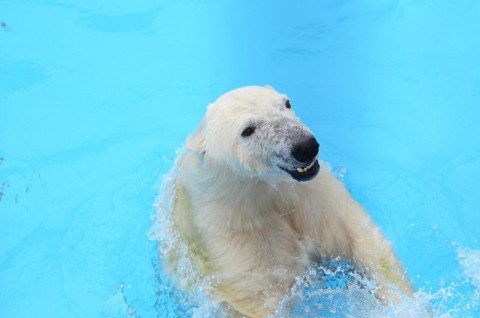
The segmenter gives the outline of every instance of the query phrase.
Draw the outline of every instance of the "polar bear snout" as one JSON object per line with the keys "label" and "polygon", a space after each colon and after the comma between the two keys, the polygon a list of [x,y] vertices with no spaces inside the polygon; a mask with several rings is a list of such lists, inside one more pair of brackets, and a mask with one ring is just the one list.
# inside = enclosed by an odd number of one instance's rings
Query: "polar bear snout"
{"label": "polar bear snout", "polygon": [[319,144],[313,135],[309,134],[301,139],[300,141],[296,141],[291,147],[290,158],[294,160],[287,160],[288,164],[284,165],[280,164],[279,168],[290,175],[294,180],[303,182],[311,180],[316,177],[320,169],[320,165],[317,159],[319,152]]}
{"label": "polar bear snout", "polygon": [[319,150],[319,145],[317,141],[314,136],[310,136],[299,142],[293,145],[291,153],[296,160],[301,163],[310,163],[314,161],[318,154]]}

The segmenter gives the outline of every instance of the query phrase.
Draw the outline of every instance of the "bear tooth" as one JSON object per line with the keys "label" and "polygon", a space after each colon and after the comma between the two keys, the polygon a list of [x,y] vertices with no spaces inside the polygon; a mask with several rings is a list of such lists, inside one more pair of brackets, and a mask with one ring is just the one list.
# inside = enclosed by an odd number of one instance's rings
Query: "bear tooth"
{"label": "bear tooth", "polygon": [[312,162],[311,164],[306,167],[302,168],[301,167],[297,168],[297,171],[300,173],[304,173],[308,171],[314,166],[315,162]]}

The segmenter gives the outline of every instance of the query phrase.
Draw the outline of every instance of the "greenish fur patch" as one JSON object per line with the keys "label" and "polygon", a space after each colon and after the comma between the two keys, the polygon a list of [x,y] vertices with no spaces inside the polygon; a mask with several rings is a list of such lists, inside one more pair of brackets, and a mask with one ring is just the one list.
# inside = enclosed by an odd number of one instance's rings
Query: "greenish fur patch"
{"label": "greenish fur patch", "polygon": [[412,292],[412,287],[405,283],[405,282],[401,275],[401,273],[396,270],[396,267],[391,264],[389,255],[383,254],[379,261],[380,269],[380,273],[386,280],[394,285],[399,287],[402,292],[410,296]]}
{"label": "greenish fur patch", "polygon": [[[205,274],[213,271],[213,267],[209,261],[204,240],[194,223],[193,207],[191,199],[185,189],[176,183],[175,188],[175,194],[173,212],[173,221],[175,226],[185,240],[188,246],[188,256],[193,259],[201,273]],[[176,259],[170,260],[175,264],[178,259],[178,255],[174,252]]]}

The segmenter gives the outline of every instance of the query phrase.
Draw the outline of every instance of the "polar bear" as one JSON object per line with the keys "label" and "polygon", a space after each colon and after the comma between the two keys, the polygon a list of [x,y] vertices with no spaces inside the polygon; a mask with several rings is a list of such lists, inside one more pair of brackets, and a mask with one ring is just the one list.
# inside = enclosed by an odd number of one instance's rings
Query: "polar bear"
{"label": "polar bear", "polygon": [[295,115],[288,97],[269,87],[248,86],[228,92],[210,105],[198,128],[187,140],[185,149],[177,161],[178,171],[174,182],[173,223],[189,247],[188,252],[201,273],[215,278],[213,296],[227,303],[239,313],[252,317],[265,317],[275,312],[282,297],[288,293],[295,280],[312,263],[339,257],[352,261],[358,269],[376,281],[379,287],[376,296],[386,303],[397,296],[392,291],[393,285],[407,295],[412,295],[412,287],[390,245],[363,209],[351,196],[342,183],[335,178],[318,158],[319,144],[310,130]]}

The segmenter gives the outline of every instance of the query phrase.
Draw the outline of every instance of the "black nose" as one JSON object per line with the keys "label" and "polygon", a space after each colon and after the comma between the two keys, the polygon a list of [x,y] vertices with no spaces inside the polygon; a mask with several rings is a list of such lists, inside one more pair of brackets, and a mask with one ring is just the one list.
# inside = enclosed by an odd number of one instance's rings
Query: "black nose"
{"label": "black nose", "polygon": [[292,153],[293,157],[298,161],[302,163],[310,163],[318,155],[319,149],[319,144],[313,136],[309,137],[303,141],[298,143],[293,146]]}

